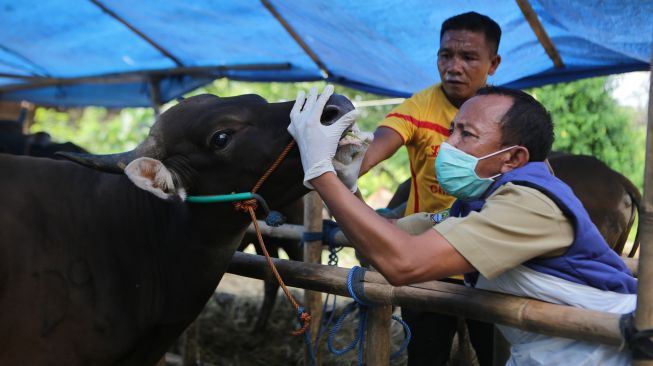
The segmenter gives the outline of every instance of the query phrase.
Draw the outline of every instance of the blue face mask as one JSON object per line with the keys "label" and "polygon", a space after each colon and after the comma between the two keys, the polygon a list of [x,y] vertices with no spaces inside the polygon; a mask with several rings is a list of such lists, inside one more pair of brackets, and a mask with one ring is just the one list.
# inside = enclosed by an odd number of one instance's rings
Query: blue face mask
{"label": "blue face mask", "polygon": [[445,142],[441,144],[436,160],[436,176],[439,183],[443,190],[455,197],[464,200],[472,200],[481,196],[490,186],[500,174],[486,178],[479,178],[475,171],[478,161],[488,158],[517,146],[512,146],[481,157],[477,158],[460,150]]}

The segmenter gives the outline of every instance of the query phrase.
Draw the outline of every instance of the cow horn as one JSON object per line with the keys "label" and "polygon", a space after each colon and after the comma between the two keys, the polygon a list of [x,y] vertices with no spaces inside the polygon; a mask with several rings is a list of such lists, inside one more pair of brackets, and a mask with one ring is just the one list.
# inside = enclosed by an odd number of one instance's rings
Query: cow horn
{"label": "cow horn", "polygon": [[93,169],[111,173],[122,173],[125,167],[132,161],[141,157],[148,157],[158,159],[160,155],[156,144],[149,138],[133,150],[121,153],[101,155],[67,152],[57,152],[56,155]]}

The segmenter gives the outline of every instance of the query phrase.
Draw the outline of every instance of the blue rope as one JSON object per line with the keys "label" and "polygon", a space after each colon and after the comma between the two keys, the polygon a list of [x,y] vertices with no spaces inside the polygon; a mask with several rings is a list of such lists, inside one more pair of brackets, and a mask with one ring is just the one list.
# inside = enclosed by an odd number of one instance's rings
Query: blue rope
{"label": "blue rope", "polygon": [[[358,346],[358,365],[363,365],[364,355],[365,333],[367,322],[368,307],[372,305],[365,296],[363,286],[366,269],[355,265],[349,272],[347,278],[347,290],[354,301],[347,306],[330,331],[327,340],[327,347],[331,353],[340,356],[352,350]],[[328,266],[338,266],[338,252],[344,247],[335,245],[335,236],[340,229],[336,223],[330,220],[323,220],[323,232],[304,232],[302,241],[325,241],[329,248],[329,257]],[[359,318],[358,329],[352,342],[339,350],[334,344],[335,336],[342,326],[347,317],[358,308]],[[305,342],[313,365],[316,361],[315,357],[318,351],[320,339],[328,329],[334,318],[336,309],[336,296],[334,296],[329,317],[321,320],[314,347],[310,344],[310,336],[305,335]],[[390,359],[394,359],[404,352],[411,339],[411,332],[409,326],[400,318],[393,315],[392,319],[398,322],[403,326],[406,336],[398,351],[391,354]],[[330,293],[326,295],[321,314],[326,314],[328,306]]]}
{"label": "blue rope", "polygon": [[[352,350],[358,345],[358,365],[363,365],[364,355],[365,333],[368,315],[368,308],[372,305],[365,296],[363,287],[364,277],[366,270],[358,266],[354,266],[349,272],[347,278],[347,288],[350,295],[354,301],[346,307],[334,326],[329,333],[327,340],[327,345],[330,352],[339,356]],[[340,349],[336,348],[334,344],[334,340],[337,333],[341,328],[345,320],[357,307],[359,314],[359,321],[357,333],[351,343]],[[392,319],[400,323],[404,329],[406,336],[399,349],[390,356],[390,359],[394,359],[404,352],[410,342],[412,335],[409,327],[400,317],[393,315]]]}
{"label": "blue rope", "polygon": [[401,324],[403,328],[405,333],[405,337],[403,342],[399,349],[390,356],[391,361],[392,360],[396,358],[404,352],[410,342],[412,335],[410,328],[406,322],[402,319],[396,315],[392,315],[392,319],[396,321],[400,324]]}
{"label": "blue rope", "polygon": [[[359,364],[362,364],[362,346],[364,343],[364,333],[367,317],[367,307],[363,305],[363,306],[355,302],[351,302],[343,311],[342,315],[338,319],[336,323],[329,333],[327,340],[327,345],[330,352],[338,356],[346,353],[354,349],[358,344],[359,348]],[[359,314],[359,325],[358,330],[352,342],[341,349],[336,348],[334,344],[334,339],[337,333],[350,313],[354,311],[358,306]]]}
{"label": "blue rope", "polygon": [[[330,332],[327,340],[327,344],[329,351],[338,356],[353,350],[358,344],[358,364],[363,365],[364,348],[365,338],[365,331],[367,322],[368,306],[362,291],[362,283],[364,276],[366,270],[358,266],[354,266],[349,272],[347,278],[347,287],[350,295],[354,300],[344,310],[342,314]],[[355,337],[352,342],[341,349],[337,349],[334,344],[334,339],[337,333],[341,328],[344,321],[347,317],[356,307],[358,308],[359,318],[358,330]]]}

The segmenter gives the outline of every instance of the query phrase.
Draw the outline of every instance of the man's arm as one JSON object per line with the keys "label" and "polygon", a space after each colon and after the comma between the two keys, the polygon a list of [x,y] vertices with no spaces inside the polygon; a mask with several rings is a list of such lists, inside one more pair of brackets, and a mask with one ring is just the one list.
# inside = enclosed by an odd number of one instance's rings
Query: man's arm
{"label": "man's arm", "polygon": [[369,207],[355,197],[340,181],[334,173],[327,172],[311,180],[311,183],[320,194],[343,231],[355,246],[390,283],[398,286],[443,278],[453,275],[474,271],[472,265],[448,243],[444,237],[434,230],[428,230],[421,235],[411,236],[377,214]]}
{"label": "man's arm", "polygon": [[379,126],[374,133],[374,139],[367,150],[360,168],[359,176],[363,175],[380,162],[392,156],[404,143],[402,137],[395,131],[391,128]]}

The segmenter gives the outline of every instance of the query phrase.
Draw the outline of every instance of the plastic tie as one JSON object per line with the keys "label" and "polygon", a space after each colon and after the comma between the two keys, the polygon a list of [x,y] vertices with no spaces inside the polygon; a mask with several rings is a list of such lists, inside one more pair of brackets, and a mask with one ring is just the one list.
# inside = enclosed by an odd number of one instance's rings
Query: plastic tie
{"label": "plastic tie", "polygon": [[265,220],[266,224],[269,226],[274,227],[278,227],[283,224],[285,223],[286,219],[283,214],[277,211],[270,211],[268,215]]}
{"label": "plastic tie", "polygon": [[323,233],[321,232],[304,232],[302,236],[302,240],[303,242],[316,241],[321,241],[323,236]]}
{"label": "plastic tie", "polygon": [[325,244],[329,246],[329,248],[336,247],[335,241],[335,237],[337,233],[341,231],[338,225],[335,221],[325,219],[323,222],[323,233],[326,240]]}

